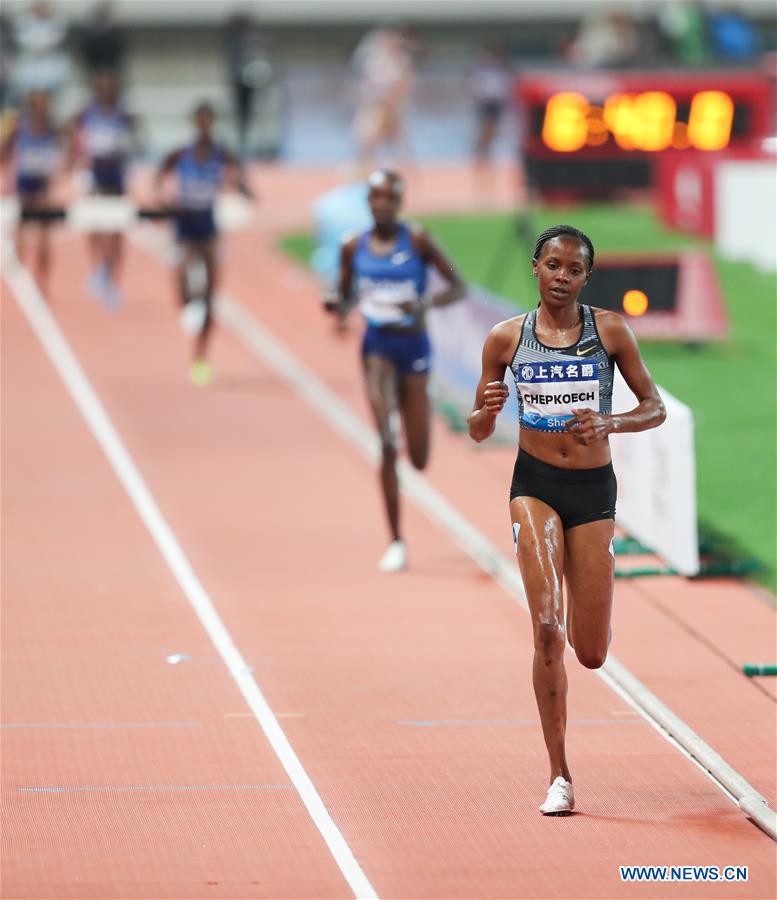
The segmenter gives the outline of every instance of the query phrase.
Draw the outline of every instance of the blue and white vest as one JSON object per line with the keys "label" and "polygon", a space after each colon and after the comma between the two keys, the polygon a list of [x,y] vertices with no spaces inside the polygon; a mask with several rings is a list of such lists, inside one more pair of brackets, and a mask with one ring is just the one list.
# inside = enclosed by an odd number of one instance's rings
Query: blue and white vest
{"label": "blue and white vest", "polygon": [[178,202],[183,209],[194,211],[205,211],[213,209],[221,188],[226,160],[225,154],[217,145],[213,144],[207,157],[203,160],[199,159],[196,144],[192,144],[182,151],[175,170],[178,184]]}
{"label": "blue and white vest", "polygon": [[414,324],[419,316],[405,313],[400,307],[400,303],[416,300],[424,296],[427,282],[427,271],[425,263],[414,246],[410,229],[406,224],[398,224],[396,246],[387,254],[378,256],[371,252],[369,244],[371,231],[367,230],[360,235],[353,259],[353,270],[358,307],[368,324],[377,327],[389,325],[406,327]]}

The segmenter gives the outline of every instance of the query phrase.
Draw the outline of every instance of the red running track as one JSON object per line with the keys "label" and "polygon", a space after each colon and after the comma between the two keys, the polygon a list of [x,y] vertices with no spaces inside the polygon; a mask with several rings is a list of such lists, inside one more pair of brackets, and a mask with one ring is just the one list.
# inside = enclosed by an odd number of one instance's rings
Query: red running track
{"label": "red running track", "polygon": [[[83,297],[87,257],[77,236],[60,233],[51,305],[80,362],[356,860],[381,897],[770,897],[775,895],[775,846],[700,772],[592,674],[570,663],[570,752],[580,813],[568,819],[543,819],[536,811],[546,779],[545,757],[530,685],[531,637],[525,613],[410,503],[404,506],[413,567],[398,577],[379,576],[374,566],[386,540],[371,466],[232,332],[221,330],[215,345],[216,382],[202,391],[186,382],[187,351],[171,307],[169,274],[146,249],[128,248],[126,309],[113,318]],[[305,807],[6,287],[3,300],[3,897],[343,897],[351,894]],[[737,660],[773,654],[773,611],[746,586],[726,581],[643,580],[617,584],[614,653],[773,803],[775,792],[774,698],[736,672]],[[314,283],[275,252],[271,227],[230,239],[225,289],[367,421],[355,363],[356,335],[337,342],[318,313]],[[475,447],[437,422],[430,482],[506,554],[511,547],[504,494],[512,452]],[[749,866],[749,882],[714,886],[696,883],[624,884],[617,873],[620,864]],[[266,191],[292,190],[285,172],[265,176]]]}

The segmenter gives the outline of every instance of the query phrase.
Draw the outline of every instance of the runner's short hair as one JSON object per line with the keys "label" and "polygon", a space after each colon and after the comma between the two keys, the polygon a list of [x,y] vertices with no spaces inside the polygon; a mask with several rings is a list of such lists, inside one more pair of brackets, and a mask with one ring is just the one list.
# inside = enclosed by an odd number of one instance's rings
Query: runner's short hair
{"label": "runner's short hair", "polygon": [[542,232],[538,238],[534,250],[533,259],[539,259],[544,244],[550,240],[559,237],[570,237],[576,239],[585,247],[588,258],[588,268],[589,272],[593,268],[595,252],[593,244],[589,237],[582,231],[570,225],[560,224],[551,227]]}

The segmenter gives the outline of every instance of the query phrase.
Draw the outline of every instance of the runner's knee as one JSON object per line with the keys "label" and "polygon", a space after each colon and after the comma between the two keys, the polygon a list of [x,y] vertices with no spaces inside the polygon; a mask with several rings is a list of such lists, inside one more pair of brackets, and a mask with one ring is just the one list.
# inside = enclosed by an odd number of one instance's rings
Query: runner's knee
{"label": "runner's knee", "polygon": [[420,471],[425,469],[428,463],[429,455],[429,448],[427,444],[422,445],[424,446],[418,447],[410,446],[408,450],[411,463],[416,469]]}
{"label": "runner's knee", "polygon": [[534,649],[548,659],[559,659],[563,654],[566,640],[564,627],[560,622],[553,620],[546,620],[535,623],[534,630]]}
{"label": "runner's knee", "polygon": [[607,647],[590,647],[578,646],[575,651],[578,661],[585,667],[589,669],[598,669],[604,664],[607,654]]}

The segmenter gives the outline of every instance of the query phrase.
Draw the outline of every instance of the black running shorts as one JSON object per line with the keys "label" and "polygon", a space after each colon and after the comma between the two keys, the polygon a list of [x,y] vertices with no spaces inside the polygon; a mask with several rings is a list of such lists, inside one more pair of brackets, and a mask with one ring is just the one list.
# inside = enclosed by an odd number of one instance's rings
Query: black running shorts
{"label": "black running shorts", "polygon": [[514,468],[509,500],[522,496],[533,497],[544,502],[559,514],[564,530],[599,520],[615,518],[617,486],[612,464],[590,469],[566,469],[550,465],[531,456],[520,449]]}

